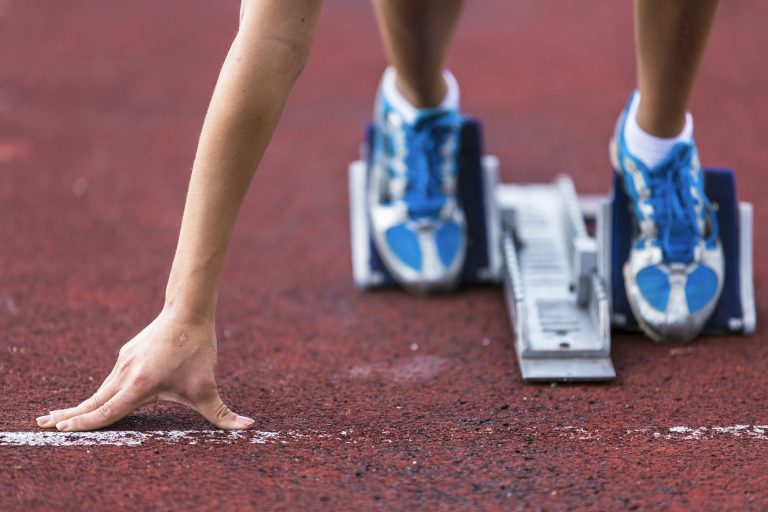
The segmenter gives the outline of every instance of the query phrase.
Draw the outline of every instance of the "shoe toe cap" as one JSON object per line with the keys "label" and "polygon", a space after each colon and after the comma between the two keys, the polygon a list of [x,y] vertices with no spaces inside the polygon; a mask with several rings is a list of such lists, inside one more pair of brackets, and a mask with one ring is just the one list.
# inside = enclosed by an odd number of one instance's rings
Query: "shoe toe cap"
{"label": "shoe toe cap", "polygon": [[384,238],[385,247],[380,247],[382,257],[388,269],[399,283],[408,288],[419,293],[452,289],[459,281],[464,260],[466,245],[466,235],[461,224],[451,221],[446,221],[438,224],[424,224],[420,225],[408,222],[395,225],[386,230]]}
{"label": "shoe toe cap", "polygon": [[461,255],[462,249],[465,244],[463,230],[456,222],[446,222],[437,229],[434,235],[437,253],[442,264],[447,268],[451,267]]}
{"label": "shoe toe cap", "polygon": [[399,224],[389,228],[386,232],[386,242],[392,254],[404,265],[413,271],[420,272],[423,265],[423,260],[422,253],[417,234],[411,230],[404,224]]}
{"label": "shoe toe cap", "polygon": [[638,273],[636,279],[638,296],[633,298],[636,313],[642,327],[654,340],[676,343],[682,343],[690,341],[702,331],[713,311],[720,291],[719,277],[715,271],[702,265],[697,265],[691,269],[663,269],[655,265],[644,268]]}
{"label": "shoe toe cap", "polygon": [[717,297],[719,290],[719,281],[717,273],[711,269],[702,265],[698,265],[688,276],[685,285],[685,294],[689,310],[691,314],[695,314],[707,309]]}
{"label": "shoe toe cap", "polygon": [[670,282],[668,274],[655,265],[651,265],[642,269],[638,273],[636,278],[637,286],[643,298],[648,305],[654,309],[661,312],[665,311],[668,307],[671,288]]}

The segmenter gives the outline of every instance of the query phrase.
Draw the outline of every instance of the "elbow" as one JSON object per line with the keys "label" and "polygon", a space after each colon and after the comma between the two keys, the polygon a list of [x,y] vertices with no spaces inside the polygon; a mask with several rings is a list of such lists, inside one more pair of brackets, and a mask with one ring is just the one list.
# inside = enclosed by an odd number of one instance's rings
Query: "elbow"
{"label": "elbow", "polygon": [[313,38],[310,36],[293,35],[273,35],[265,36],[264,45],[270,49],[270,53],[275,56],[275,62],[277,66],[277,71],[289,75],[295,80],[303,71],[308,61],[311,50]]}

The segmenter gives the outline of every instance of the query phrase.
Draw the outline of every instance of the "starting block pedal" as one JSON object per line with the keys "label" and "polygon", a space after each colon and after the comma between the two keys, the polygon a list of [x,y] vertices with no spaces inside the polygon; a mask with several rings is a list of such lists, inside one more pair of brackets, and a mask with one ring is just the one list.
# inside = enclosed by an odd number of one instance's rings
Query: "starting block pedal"
{"label": "starting block pedal", "polygon": [[[701,334],[707,335],[738,334],[754,334],[756,320],[753,275],[752,247],[753,209],[750,203],[738,201],[734,173],[727,169],[704,169],[705,193],[715,208],[719,226],[720,236],[725,258],[725,270],[723,288],[717,306]],[[634,235],[629,199],[624,191],[619,174],[614,173],[611,196],[590,207],[584,202],[585,209],[596,216],[596,228],[600,252],[598,270],[608,289],[611,300],[611,323],[614,328],[631,331],[639,331],[639,327],[632,313],[627,299],[622,272],[623,266],[628,257]]]}

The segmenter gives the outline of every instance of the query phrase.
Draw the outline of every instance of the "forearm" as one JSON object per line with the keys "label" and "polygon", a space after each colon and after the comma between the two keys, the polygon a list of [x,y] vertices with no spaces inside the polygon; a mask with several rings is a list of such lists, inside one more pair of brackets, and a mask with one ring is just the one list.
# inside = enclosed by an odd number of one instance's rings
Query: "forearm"
{"label": "forearm", "polygon": [[254,2],[246,8],[239,31],[225,60],[204,123],[193,167],[178,244],[166,292],[166,308],[173,309],[196,319],[212,319],[215,312],[220,277],[224,260],[237,216],[254,172],[266,148],[277,123],[290,90],[304,64],[318,16],[320,1],[307,0],[300,2]]}

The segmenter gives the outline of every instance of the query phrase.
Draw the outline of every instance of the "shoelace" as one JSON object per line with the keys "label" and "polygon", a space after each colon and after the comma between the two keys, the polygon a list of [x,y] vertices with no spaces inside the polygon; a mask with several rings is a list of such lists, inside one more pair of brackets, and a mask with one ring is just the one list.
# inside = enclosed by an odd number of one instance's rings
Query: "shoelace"
{"label": "shoelace", "polygon": [[446,114],[439,114],[434,116],[427,117],[413,125],[404,127],[406,131],[405,138],[407,146],[405,158],[406,176],[406,189],[404,195],[404,200],[411,215],[417,218],[437,218],[441,209],[445,203],[446,197],[442,182],[443,176],[444,155],[441,154],[441,148],[457,125],[456,115]]}
{"label": "shoelace", "polygon": [[[697,240],[703,240],[708,244],[714,242],[719,237],[719,228],[714,209],[699,185],[693,182],[690,171],[691,160],[693,156],[693,146],[689,144],[680,144],[673,149],[669,157],[651,172],[648,173],[652,196],[649,200],[654,209],[654,219],[660,231],[660,244],[665,261],[689,263],[693,258],[693,253]],[[711,231],[706,238],[699,228],[697,220],[696,202],[690,191],[691,187],[696,187],[702,206],[702,213],[711,219]]]}

